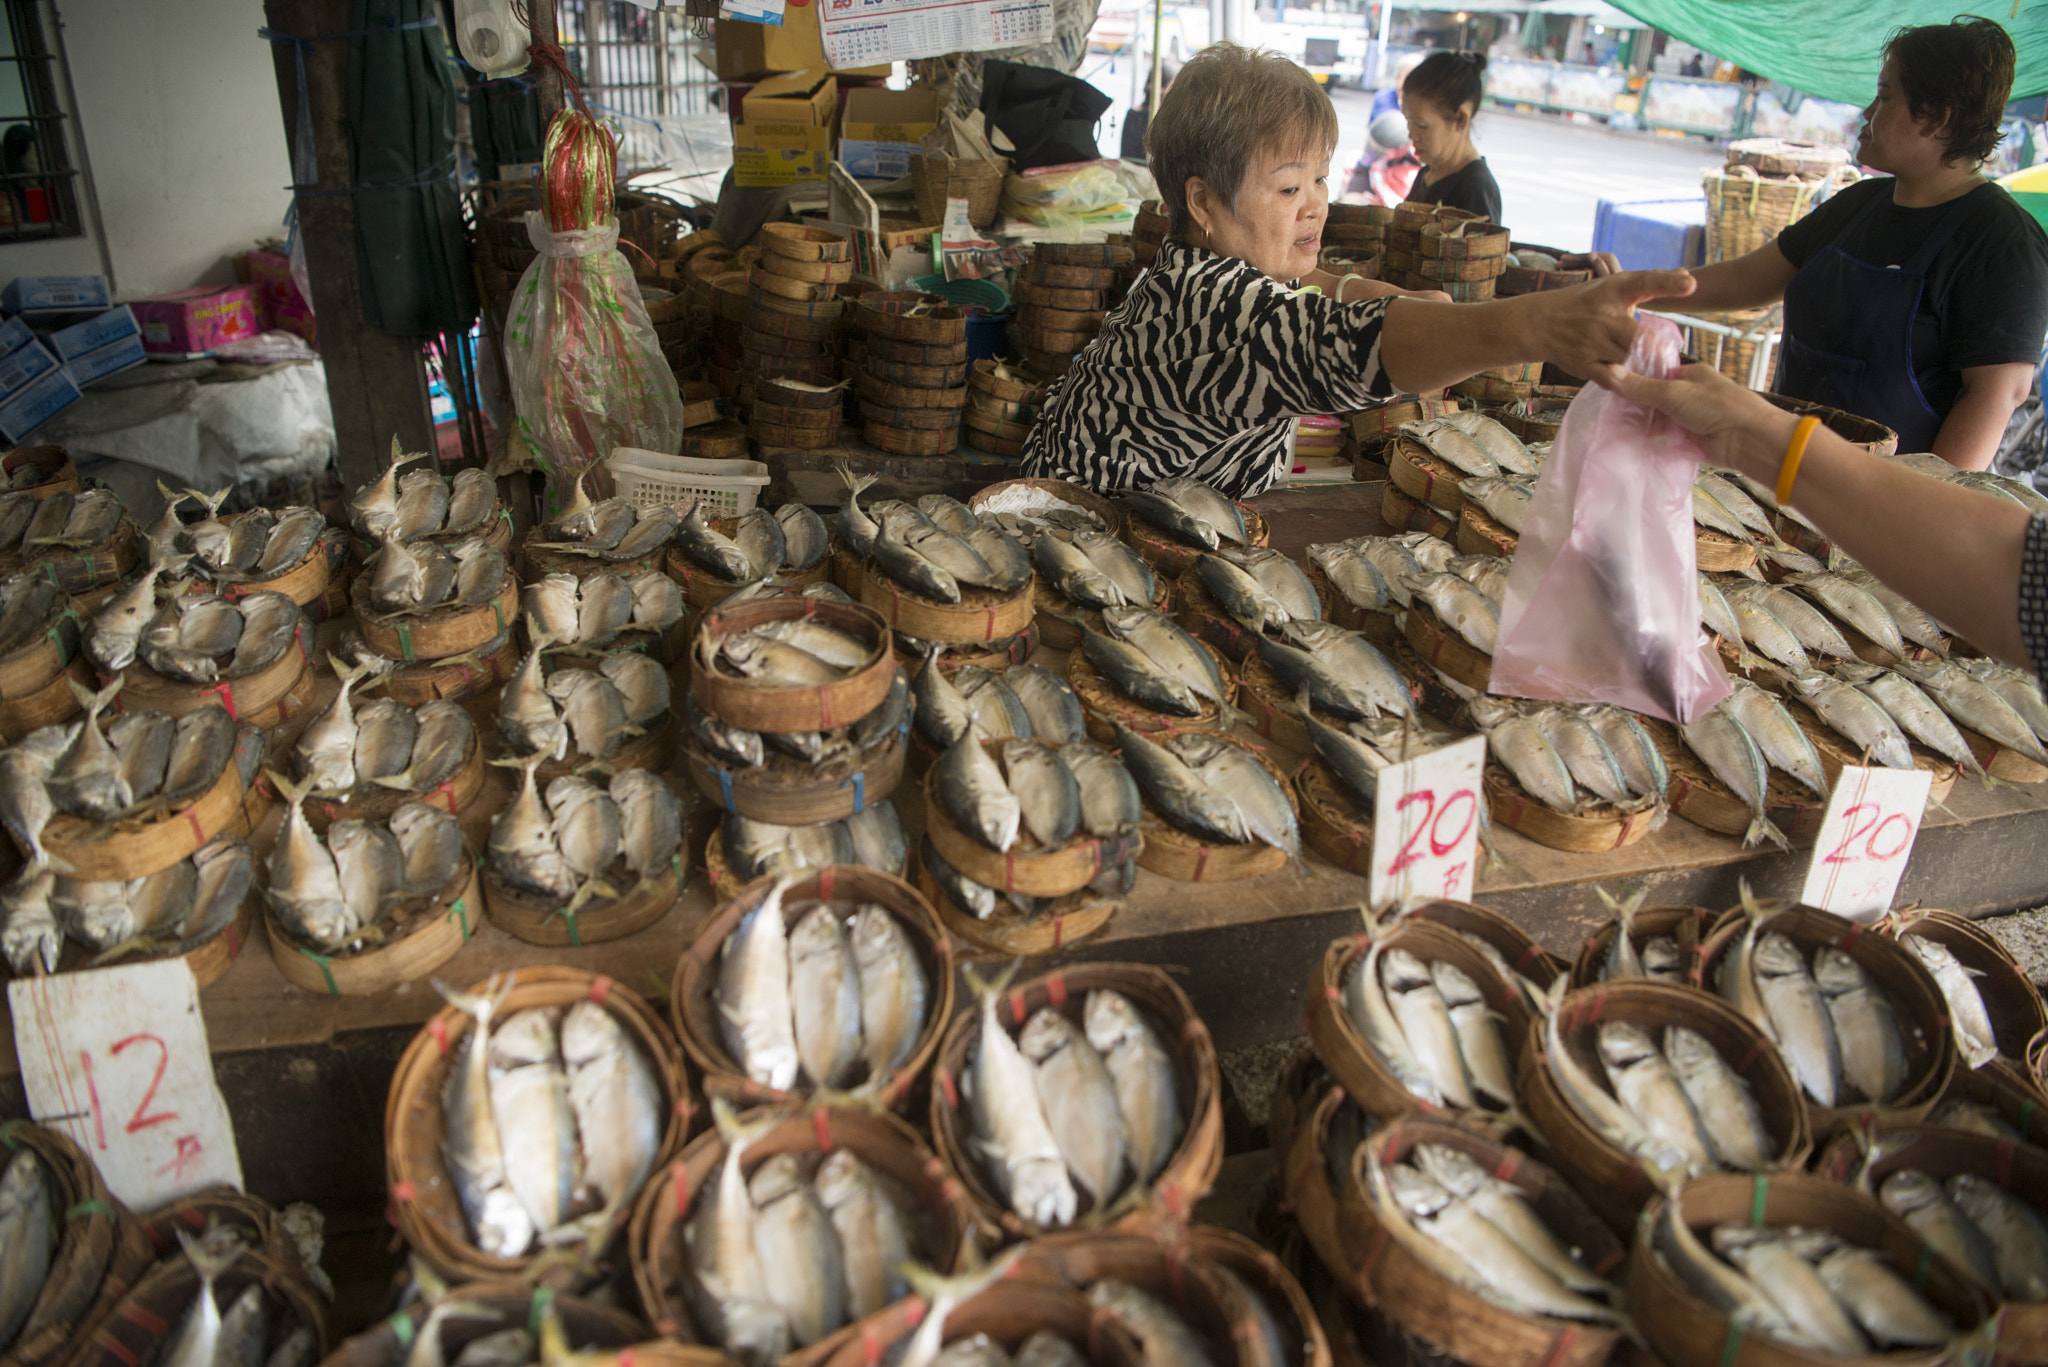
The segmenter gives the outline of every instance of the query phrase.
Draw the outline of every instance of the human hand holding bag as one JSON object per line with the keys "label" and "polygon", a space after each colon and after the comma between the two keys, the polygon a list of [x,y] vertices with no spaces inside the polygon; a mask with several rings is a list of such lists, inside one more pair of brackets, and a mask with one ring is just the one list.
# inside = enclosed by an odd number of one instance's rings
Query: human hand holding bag
{"label": "human hand holding bag", "polygon": [[[1492,693],[1571,702],[1606,703],[1680,723],[1694,719],[1729,694],[1729,682],[1701,626],[1691,496],[1703,455],[1689,434],[1669,417],[1608,390],[1587,385],[1572,401],[1531,502],[1508,581],[1489,687]],[[1642,318],[1626,368],[1657,380],[1672,376],[1679,366],[1679,333],[1667,320]]]}

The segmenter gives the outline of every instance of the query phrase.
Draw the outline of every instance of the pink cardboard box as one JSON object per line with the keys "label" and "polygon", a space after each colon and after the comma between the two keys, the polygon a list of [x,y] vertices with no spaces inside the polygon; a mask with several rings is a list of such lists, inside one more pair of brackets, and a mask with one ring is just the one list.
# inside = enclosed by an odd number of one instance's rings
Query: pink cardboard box
{"label": "pink cardboard box", "polygon": [[277,329],[290,331],[317,345],[313,314],[291,275],[289,259],[281,253],[253,250],[243,254],[240,260],[241,272],[251,286],[259,290],[261,321],[266,330]]}
{"label": "pink cardboard box", "polygon": [[130,304],[142,331],[144,346],[148,351],[180,353],[205,351],[223,343],[252,337],[262,329],[258,293],[254,286],[239,285],[225,287],[201,286],[134,301]]}

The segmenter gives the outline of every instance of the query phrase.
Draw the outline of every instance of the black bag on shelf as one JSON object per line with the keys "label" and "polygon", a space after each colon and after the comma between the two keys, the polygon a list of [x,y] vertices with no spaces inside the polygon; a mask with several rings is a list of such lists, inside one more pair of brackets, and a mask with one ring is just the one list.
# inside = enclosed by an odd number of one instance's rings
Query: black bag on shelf
{"label": "black bag on shelf", "polygon": [[1015,170],[1097,160],[1101,157],[1095,134],[1097,123],[1113,102],[1111,98],[1081,79],[1055,70],[990,59],[984,61],[981,109],[990,128],[1001,131],[1016,149],[1008,154]]}

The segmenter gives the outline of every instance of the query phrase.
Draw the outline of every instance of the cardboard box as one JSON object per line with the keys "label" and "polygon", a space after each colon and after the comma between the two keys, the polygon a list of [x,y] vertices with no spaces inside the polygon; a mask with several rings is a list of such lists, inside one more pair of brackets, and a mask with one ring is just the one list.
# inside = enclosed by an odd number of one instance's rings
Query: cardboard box
{"label": "cardboard box", "polygon": [[108,280],[102,276],[53,277],[17,277],[0,290],[0,306],[10,313],[34,315],[62,314],[107,309],[112,303]]}
{"label": "cardboard box", "polygon": [[755,84],[742,100],[742,123],[752,125],[811,125],[830,129],[838,109],[838,85],[834,77],[820,67],[765,79]]}
{"label": "cardboard box", "polygon": [[78,387],[63,367],[59,366],[41,376],[0,405],[0,437],[18,445],[47,420],[79,400],[81,396]]}
{"label": "cardboard box", "polygon": [[872,142],[917,143],[936,127],[939,115],[937,91],[930,88],[903,91],[865,87],[846,89],[842,95],[841,138]]}
{"label": "cardboard box", "polygon": [[824,179],[831,164],[832,129],[802,124],[742,124],[734,128],[734,184],[743,188],[768,188]]}
{"label": "cardboard box", "polygon": [[[749,80],[776,73],[828,68],[820,34],[817,6],[810,0],[788,0],[781,26],[734,19],[718,21],[715,26],[715,73],[721,81]],[[889,64],[843,69],[846,74],[887,78],[893,70]]]}
{"label": "cardboard box", "polygon": [[206,351],[224,342],[239,340],[256,335],[260,330],[256,290],[250,286],[215,287],[199,286],[132,302],[146,350],[179,353]]}
{"label": "cardboard box", "polygon": [[263,330],[281,329],[293,332],[311,343],[316,342],[316,328],[311,308],[300,292],[291,272],[289,258],[279,253],[260,251],[243,253],[239,263],[247,283],[258,290],[260,319]]}
{"label": "cardboard box", "polygon": [[141,329],[130,307],[124,304],[96,316],[48,334],[45,340],[60,360],[69,361],[90,352],[101,349],[128,338],[141,336]]}
{"label": "cardboard box", "polygon": [[146,363],[147,355],[141,337],[137,335],[127,337],[67,361],[65,368],[74,382],[81,390],[106,377]]}
{"label": "cardboard box", "polygon": [[26,386],[33,380],[57,368],[60,363],[55,354],[39,341],[32,340],[27,346],[18,349],[0,361],[0,398],[11,396]]}
{"label": "cardboard box", "polygon": [[9,355],[34,341],[34,335],[25,321],[18,317],[11,317],[0,323],[0,356]]}

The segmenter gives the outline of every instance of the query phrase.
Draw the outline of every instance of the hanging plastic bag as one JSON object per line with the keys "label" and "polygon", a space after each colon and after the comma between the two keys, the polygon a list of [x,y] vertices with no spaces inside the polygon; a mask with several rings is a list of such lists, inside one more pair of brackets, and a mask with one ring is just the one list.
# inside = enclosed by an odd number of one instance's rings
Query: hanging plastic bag
{"label": "hanging plastic bag", "polygon": [[458,47],[463,59],[487,80],[513,75],[526,69],[531,36],[527,25],[520,20],[510,0],[455,0],[454,8]]}
{"label": "hanging plastic bag", "polygon": [[[609,133],[588,115],[572,109],[560,113],[550,130],[544,154],[543,209],[527,213],[527,228],[538,256],[519,282],[505,332],[505,358],[518,422],[497,473],[536,468],[547,474],[549,507],[558,511],[575,481],[619,446],[668,453],[679,451],[684,423],[678,386],[655,333],[629,263],[618,249],[613,180],[615,146]],[[608,486],[589,489],[593,497],[609,492]]]}
{"label": "hanging plastic bag", "polygon": [[[1689,722],[1729,693],[1729,683],[1701,628],[1691,491],[1703,456],[1688,434],[1662,413],[1589,385],[1572,401],[1530,505],[1508,582],[1489,688],[1493,693],[1572,702],[1606,703],[1676,722]],[[1668,378],[1678,368],[1679,333],[1670,322],[1645,317],[1640,321],[1627,366],[1652,378]]]}

